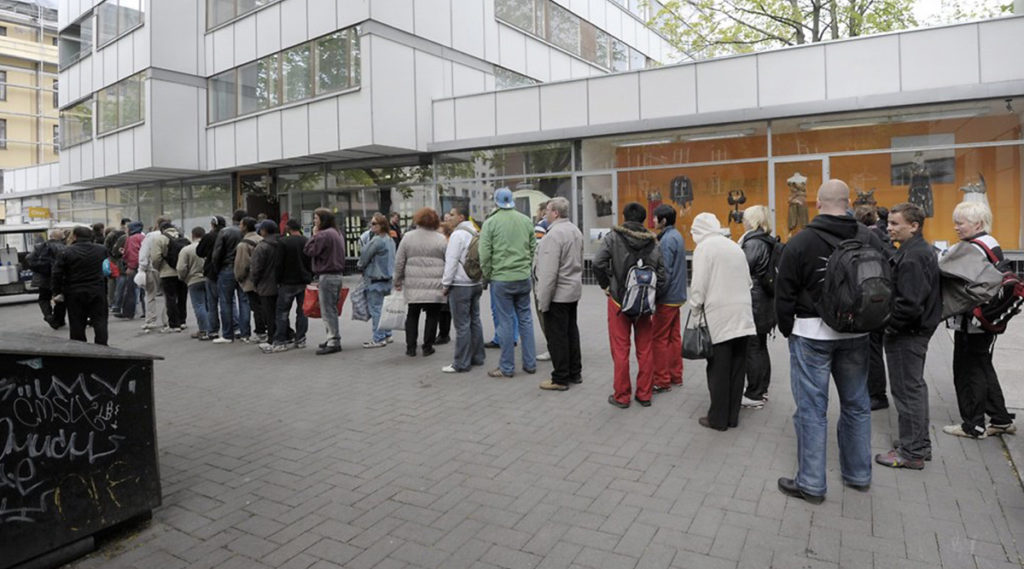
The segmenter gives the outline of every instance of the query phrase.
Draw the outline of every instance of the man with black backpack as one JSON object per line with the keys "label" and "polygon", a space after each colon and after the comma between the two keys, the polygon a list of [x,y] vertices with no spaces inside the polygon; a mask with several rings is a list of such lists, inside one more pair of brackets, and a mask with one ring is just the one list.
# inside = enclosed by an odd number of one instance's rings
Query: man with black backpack
{"label": "man with black backpack", "polygon": [[593,261],[593,270],[599,285],[608,297],[607,308],[608,331],[614,370],[614,393],[608,397],[609,404],[621,408],[629,408],[633,393],[630,370],[630,337],[634,332],[638,364],[635,397],[640,406],[650,406],[653,386],[653,364],[652,317],[656,309],[657,300],[664,294],[666,285],[665,270],[656,236],[645,228],[646,209],[640,203],[630,202],[623,210],[624,223],[615,227],[602,239],[602,244]]}
{"label": "man with black backpack", "polygon": [[178,278],[177,263],[182,249],[190,244],[189,239],[182,236],[177,229],[168,220],[160,224],[160,235],[156,236],[151,246],[151,267],[159,272],[160,286],[164,296],[167,315],[167,325],[161,329],[161,333],[177,333],[183,331],[186,327],[187,285]]}
{"label": "man with black backpack", "polygon": [[789,340],[791,385],[797,409],[794,418],[797,439],[798,467],[794,478],[780,478],[777,485],[782,493],[816,504],[823,502],[826,491],[826,452],[828,420],[829,376],[834,377],[841,408],[838,431],[841,472],[844,484],[856,490],[868,491],[871,480],[871,430],[870,403],[867,386],[869,344],[868,332],[886,326],[890,311],[891,273],[879,240],[847,213],[850,203],[850,189],[843,181],[834,179],[825,182],[817,192],[818,214],[806,228],[790,239],[782,255],[776,280],[776,310],[779,330]]}
{"label": "man with black backpack", "polygon": [[39,289],[38,303],[45,321],[55,330],[65,325],[65,316],[66,310],[64,302],[52,303],[53,298],[51,278],[53,264],[64,247],[64,232],[59,229],[52,229],[49,235],[49,240],[38,243],[27,259],[30,268],[33,272],[32,285]]}

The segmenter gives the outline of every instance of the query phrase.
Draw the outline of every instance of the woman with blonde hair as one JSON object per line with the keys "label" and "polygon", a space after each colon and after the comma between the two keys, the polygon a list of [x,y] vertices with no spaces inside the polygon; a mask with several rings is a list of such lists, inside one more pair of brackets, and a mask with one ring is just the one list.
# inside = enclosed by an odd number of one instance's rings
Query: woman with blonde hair
{"label": "woman with blonde hair", "polygon": [[360,255],[357,268],[363,272],[364,289],[366,293],[368,307],[371,317],[373,328],[371,341],[362,343],[364,348],[377,348],[386,346],[392,335],[392,330],[378,330],[384,297],[390,293],[395,264],[395,246],[390,234],[390,225],[386,217],[378,211],[373,215],[370,225],[370,236]]}
{"label": "woman with blonde hair", "polygon": [[767,336],[776,323],[774,307],[774,279],[772,261],[772,253],[779,242],[771,235],[773,226],[770,209],[762,205],[748,207],[743,213],[742,221],[746,231],[740,239],[740,246],[745,255],[752,284],[751,292],[752,312],[757,334],[748,337],[745,368],[746,388],[742,398],[742,406],[750,408],[760,408],[764,406],[771,376],[771,362],[767,347]]}
{"label": "woman with blonde hair", "polygon": [[394,276],[394,290],[403,292],[408,305],[406,324],[406,355],[416,356],[420,312],[426,312],[422,350],[424,357],[433,354],[437,335],[438,321],[442,303],[446,300],[442,283],[447,242],[444,235],[438,231],[440,219],[435,209],[427,207],[415,212],[413,219],[416,228],[404,234],[396,253]]}

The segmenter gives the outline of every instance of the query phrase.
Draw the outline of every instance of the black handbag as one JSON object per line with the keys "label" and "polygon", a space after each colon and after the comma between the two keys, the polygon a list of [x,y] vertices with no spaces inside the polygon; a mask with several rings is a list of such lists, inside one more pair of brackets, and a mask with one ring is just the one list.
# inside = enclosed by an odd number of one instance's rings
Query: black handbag
{"label": "black handbag", "polygon": [[682,357],[686,359],[698,360],[711,358],[712,353],[712,342],[705,315],[701,310],[700,321],[696,328],[690,328],[689,323],[692,311],[687,314],[686,324],[684,325],[682,341]]}

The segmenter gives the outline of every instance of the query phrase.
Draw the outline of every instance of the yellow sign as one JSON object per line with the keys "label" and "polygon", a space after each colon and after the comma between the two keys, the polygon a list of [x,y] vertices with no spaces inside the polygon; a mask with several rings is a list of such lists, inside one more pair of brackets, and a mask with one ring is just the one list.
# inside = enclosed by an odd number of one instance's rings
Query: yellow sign
{"label": "yellow sign", "polygon": [[49,219],[51,216],[51,212],[48,208],[42,207],[27,207],[27,214],[30,219]]}

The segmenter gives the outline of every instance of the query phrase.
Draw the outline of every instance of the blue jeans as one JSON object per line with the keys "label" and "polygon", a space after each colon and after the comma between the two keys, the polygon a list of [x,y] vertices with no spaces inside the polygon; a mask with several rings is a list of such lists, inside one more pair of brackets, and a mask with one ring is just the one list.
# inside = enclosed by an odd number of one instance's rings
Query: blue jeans
{"label": "blue jeans", "polygon": [[[221,331],[222,338],[233,339],[236,325],[242,338],[249,337],[251,332],[250,323],[250,308],[248,298],[235,278],[233,267],[227,267],[218,273],[218,286],[220,307]],[[237,316],[234,309],[236,297],[237,299]]]}
{"label": "blue jeans", "polygon": [[452,286],[449,290],[448,300],[456,334],[453,367],[458,371],[467,371],[474,365],[482,365],[485,360],[485,354],[480,315],[480,299],[482,292],[482,286],[478,284],[470,286]]}
{"label": "blue jeans", "polygon": [[798,469],[795,479],[797,486],[809,494],[822,495],[826,494],[826,452],[828,419],[829,383],[830,374],[834,378],[840,402],[840,415],[837,432],[841,473],[845,482],[856,485],[869,485],[871,480],[871,430],[870,401],[867,383],[870,349],[868,336],[834,341],[815,340],[793,335],[789,338],[791,377],[791,389],[797,406],[793,417],[797,438]]}
{"label": "blue jeans", "polygon": [[371,316],[372,326],[372,341],[376,343],[384,341],[393,334],[391,330],[378,330],[378,325],[380,320],[383,302],[385,297],[390,293],[390,285],[387,290],[381,287],[375,287],[371,284],[367,283],[365,289],[368,307]]}
{"label": "blue jeans", "polygon": [[537,366],[535,348],[531,306],[531,283],[529,279],[505,282],[497,281],[491,282],[498,318],[498,334],[501,351],[500,364],[501,371],[510,375],[515,371],[514,336],[514,326],[518,326],[522,351],[523,368],[527,370],[535,370]]}
{"label": "blue jeans", "polygon": [[[491,286],[489,290],[492,319],[493,326],[495,331],[492,342],[500,344],[500,340],[498,331],[499,327],[499,319],[497,305],[495,298],[495,287]],[[519,341],[519,326],[517,320],[513,320],[513,335],[514,337],[513,344]]]}
{"label": "blue jeans", "polygon": [[188,293],[197,322],[198,328],[200,332],[212,333],[215,329],[210,327],[208,305],[205,280],[204,281],[188,286]]}
{"label": "blue jeans", "polygon": [[219,309],[219,296],[217,280],[207,278],[204,280],[206,292],[208,321],[209,328],[208,332],[211,334],[217,334],[220,328]]}
{"label": "blue jeans", "polygon": [[274,345],[282,345],[287,344],[288,328],[289,328],[288,313],[294,300],[296,306],[295,329],[295,342],[305,341],[308,328],[308,318],[304,313],[302,309],[306,285],[300,284],[296,285],[279,285],[276,309],[276,317],[277,323],[273,340]]}
{"label": "blue jeans", "polygon": [[123,273],[115,279],[114,295],[113,302],[110,304],[116,312],[120,312],[126,288],[126,284],[128,281],[128,277]]}
{"label": "blue jeans", "polygon": [[340,346],[340,336],[338,302],[342,284],[342,274],[323,274],[318,277],[319,291],[319,298],[322,319],[327,333],[327,345]]}

